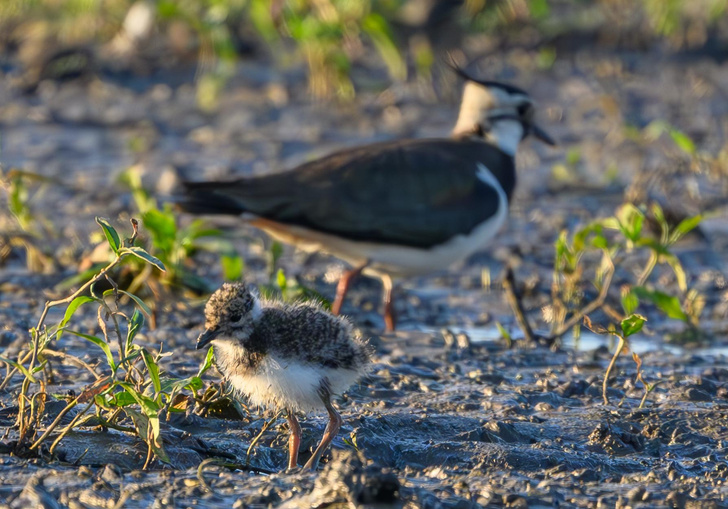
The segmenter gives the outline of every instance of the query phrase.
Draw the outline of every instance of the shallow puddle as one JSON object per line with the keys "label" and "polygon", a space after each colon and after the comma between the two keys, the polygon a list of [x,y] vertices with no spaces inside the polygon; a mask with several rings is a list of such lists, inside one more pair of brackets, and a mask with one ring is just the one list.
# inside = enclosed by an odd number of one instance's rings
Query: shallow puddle
{"label": "shallow puddle", "polygon": [[[664,352],[676,356],[682,356],[687,354],[728,357],[728,345],[716,345],[689,347],[671,344],[656,338],[634,337],[629,340],[630,349],[639,355],[651,352]],[[562,347],[567,350],[575,350],[579,352],[589,352],[605,346],[612,352],[618,343],[614,336],[596,334],[589,331],[582,330],[578,338],[569,333],[562,338]],[[450,327],[446,329],[455,334],[466,334],[472,344],[497,343],[502,341],[501,331],[494,325],[482,327],[468,327],[464,328]],[[443,329],[420,327],[416,331],[426,333],[437,334]],[[519,331],[511,331],[512,339],[517,340],[523,340],[523,334]]]}

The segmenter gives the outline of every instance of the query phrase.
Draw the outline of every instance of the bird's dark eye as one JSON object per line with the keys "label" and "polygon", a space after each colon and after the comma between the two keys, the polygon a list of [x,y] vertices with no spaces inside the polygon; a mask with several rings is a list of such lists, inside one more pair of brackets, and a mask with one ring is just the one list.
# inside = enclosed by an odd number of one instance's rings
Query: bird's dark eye
{"label": "bird's dark eye", "polygon": [[240,312],[235,312],[229,315],[229,320],[234,323],[235,322],[239,322],[242,318],[242,313]]}

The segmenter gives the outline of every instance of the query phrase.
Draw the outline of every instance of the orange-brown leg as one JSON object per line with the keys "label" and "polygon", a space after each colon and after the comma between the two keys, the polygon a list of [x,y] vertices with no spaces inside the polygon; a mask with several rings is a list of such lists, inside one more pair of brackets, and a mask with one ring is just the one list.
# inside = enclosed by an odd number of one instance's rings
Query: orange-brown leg
{"label": "orange-brown leg", "polygon": [[392,297],[393,282],[390,276],[385,274],[381,276],[383,287],[384,319],[385,323],[385,332],[392,332],[395,330],[396,322]]}
{"label": "orange-brown leg", "polygon": [[321,398],[327,410],[330,419],[328,423],[321,441],[315,450],[312,456],[303,467],[305,469],[316,470],[323,454],[339,431],[342,423],[342,419],[340,415],[332,405],[330,401],[330,392],[323,386],[320,391]]}
{"label": "orange-brown leg", "polygon": [[337,287],[336,296],[332,306],[331,310],[334,315],[339,315],[343,304],[344,299],[350,287],[352,280],[358,276],[366,266],[365,264],[344,273],[339,280]]}
{"label": "orange-brown leg", "polygon": [[289,456],[288,469],[294,469],[299,465],[297,464],[298,456],[301,440],[301,428],[295,415],[292,411],[288,410],[287,413],[287,420],[290,428],[289,445]]}

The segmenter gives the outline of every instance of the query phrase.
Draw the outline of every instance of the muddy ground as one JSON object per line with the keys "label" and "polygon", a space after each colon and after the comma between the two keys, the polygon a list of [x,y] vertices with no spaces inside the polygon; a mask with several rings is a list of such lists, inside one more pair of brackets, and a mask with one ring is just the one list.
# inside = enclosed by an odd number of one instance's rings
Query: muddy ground
{"label": "muddy ground", "polygon": [[[701,151],[716,156],[724,147],[728,114],[728,66],[704,54],[621,50],[561,48],[554,64],[543,69],[536,52],[521,49],[501,50],[480,62],[490,78],[509,80],[531,91],[539,102],[541,123],[562,144],[555,150],[528,141],[518,154],[519,186],[509,222],[497,242],[466,262],[436,274],[401,282],[398,305],[401,331],[382,336],[378,284],[361,279],[344,309],[376,348],[374,371],[339,402],[345,423],[328,460],[318,473],[277,473],[285,463],[286,426],[283,418],[268,430],[250,460],[251,472],[199,463],[214,456],[245,464],[247,447],[271,414],[252,409],[243,419],[181,418],[166,423],[163,436],[175,468],[154,463],[150,471],[141,471],[147,448],[122,432],[84,429],[70,435],[59,449],[58,460],[22,459],[5,453],[12,431],[0,445],[0,503],[4,507],[325,507],[380,503],[387,507],[728,507],[726,440],[728,436],[728,219],[726,170],[692,166],[668,138],[651,141],[630,134],[654,120],[664,120],[690,135]],[[32,203],[34,213],[54,227],[44,244],[57,260],[44,274],[26,271],[23,251],[15,248],[0,269],[0,347],[7,357],[17,356],[27,337],[54,285],[76,272],[79,262],[92,250],[93,216],[108,216],[121,231],[134,208],[130,195],[118,181],[119,174],[133,163],[143,166],[145,185],[161,197],[174,192],[176,174],[201,179],[276,171],[337,148],[397,137],[446,135],[456,116],[456,92],[439,91],[439,99],[416,85],[363,89],[353,105],[314,104],[308,98],[300,69],[281,73],[265,63],[245,60],[221,97],[219,113],[203,114],[196,109],[191,69],[160,76],[98,76],[63,82],[45,81],[27,95],[16,84],[23,70],[4,60],[0,82],[0,120],[3,167],[23,169],[54,179]],[[611,213],[624,199],[658,200],[675,218],[708,210],[712,216],[675,248],[688,273],[689,285],[705,295],[701,343],[682,346],[669,341],[682,326],[648,309],[649,329],[634,341],[648,381],[661,381],[641,411],[642,387],[635,383],[635,366],[629,355],[622,356],[610,388],[611,405],[602,405],[601,382],[611,354],[603,338],[589,335],[557,345],[525,345],[497,282],[505,262],[514,264],[529,316],[539,331],[548,330],[540,309],[549,303],[554,241],[559,231]],[[145,329],[138,343],[173,353],[164,366],[180,376],[195,372],[203,354],[193,349],[203,321],[200,301],[166,301],[153,330]],[[343,264],[323,255],[309,256],[286,249],[281,263],[289,274],[331,297]],[[245,279],[265,283],[268,241],[259,232],[222,220],[246,260]],[[58,363],[52,393],[81,388],[92,380],[85,371]],[[56,347],[96,364],[100,353],[66,335]],[[196,270],[217,285],[222,278],[214,255],[198,255]],[[306,452],[324,430],[324,416],[311,416],[303,421]],[[0,423],[10,427],[18,379],[0,397]],[[90,309],[74,317],[77,329],[95,331],[95,313]],[[500,341],[495,322],[503,324],[516,338],[514,349]],[[617,303],[619,283],[635,268],[627,266],[616,277],[614,297]],[[5,196],[0,197],[5,224],[9,224]],[[672,284],[667,272],[658,275],[668,287]],[[48,420],[60,406],[48,405]]]}

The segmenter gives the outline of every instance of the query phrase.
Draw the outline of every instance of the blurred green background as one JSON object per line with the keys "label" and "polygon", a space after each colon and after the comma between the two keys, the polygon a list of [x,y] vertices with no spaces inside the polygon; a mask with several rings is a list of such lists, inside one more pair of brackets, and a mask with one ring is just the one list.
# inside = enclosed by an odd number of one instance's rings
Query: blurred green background
{"label": "blurred green background", "polygon": [[5,57],[24,66],[23,86],[30,90],[42,79],[73,76],[91,71],[148,73],[195,65],[198,102],[203,109],[215,109],[217,95],[242,59],[265,59],[286,70],[300,65],[306,68],[309,91],[316,97],[352,98],[359,87],[371,85],[371,81],[430,79],[438,64],[451,57],[463,62],[478,55],[464,55],[461,47],[495,50],[502,47],[540,48],[540,66],[552,65],[560,49],[573,50],[583,45],[640,50],[657,45],[666,51],[701,51],[725,56],[728,0],[259,0],[6,0],[0,3],[0,49]]}

